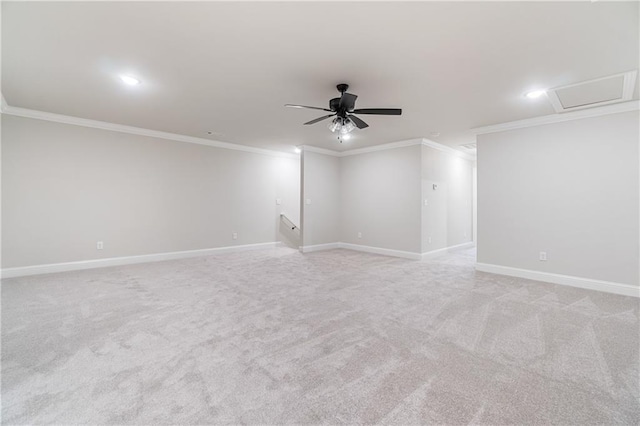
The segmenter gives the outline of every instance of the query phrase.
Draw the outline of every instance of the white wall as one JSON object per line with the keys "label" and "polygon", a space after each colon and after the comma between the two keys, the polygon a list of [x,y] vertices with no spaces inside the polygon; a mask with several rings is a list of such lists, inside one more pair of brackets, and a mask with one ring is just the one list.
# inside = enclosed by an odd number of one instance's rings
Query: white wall
{"label": "white wall", "polygon": [[[339,232],[340,202],[340,163],[337,157],[304,150],[302,154],[302,231],[302,247],[339,242],[340,238]],[[311,204],[306,203],[309,199]]]}
{"label": "white wall", "polygon": [[[639,233],[639,119],[637,111],[583,119],[478,136],[478,262],[482,263],[632,285],[639,285],[640,252]],[[539,251],[547,251],[548,261],[539,261]]]}
{"label": "white wall", "polygon": [[[250,244],[276,241],[278,237],[278,214],[282,208],[295,219],[299,204],[299,160],[198,145],[6,115],[2,115],[2,268]],[[96,241],[104,241],[104,250],[96,250]],[[282,206],[276,206],[275,198],[283,198]],[[238,240],[232,240],[232,232],[238,232]]]}
{"label": "white wall", "polygon": [[298,159],[294,161],[288,158],[275,158],[278,179],[277,182],[277,192],[282,204],[278,206],[278,214],[283,213],[296,225],[300,226],[300,181],[301,177],[300,173],[301,163]]}
{"label": "white wall", "polygon": [[477,243],[477,168],[475,165],[472,170],[472,217],[473,225],[472,223],[473,233],[473,241]]}
{"label": "white wall", "polygon": [[[421,145],[405,147],[347,156],[340,159],[341,171],[341,241],[347,243],[417,253],[421,251],[420,235]],[[362,232],[362,237],[358,239],[358,232]]]}
{"label": "white wall", "polygon": [[473,162],[454,154],[435,149],[429,146],[422,146],[422,253],[472,242],[473,236]]}
{"label": "white wall", "polygon": [[[303,247],[336,243],[347,243],[347,247],[417,258],[424,252],[445,248],[472,241],[472,175],[473,162],[454,154],[423,145],[419,139],[409,145],[405,144],[387,149],[343,155],[338,157],[305,150],[303,158],[303,198],[311,198],[312,205],[303,205]],[[423,198],[429,198],[429,206],[423,206]],[[433,191],[433,183],[438,183],[438,191]]]}

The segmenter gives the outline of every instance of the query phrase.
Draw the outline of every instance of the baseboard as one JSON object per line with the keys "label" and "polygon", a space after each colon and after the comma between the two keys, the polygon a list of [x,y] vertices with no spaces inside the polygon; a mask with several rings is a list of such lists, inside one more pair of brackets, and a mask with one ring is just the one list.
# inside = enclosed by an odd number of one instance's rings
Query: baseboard
{"label": "baseboard", "polygon": [[303,253],[308,253],[318,251],[335,249],[342,248],[342,247],[341,243],[337,242],[338,243],[332,243],[320,244],[316,245],[302,246],[300,247],[300,251]]}
{"label": "baseboard", "polygon": [[194,250],[162,253],[144,255],[132,256],[90,260],[62,263],[38,265],[24,267],[6,268],[1,270],[1,274],[2,278],[9,278],[33,275],[98,268],[114,266],[170,260],[203,256],[277,247],[279,242],[263,243]]}
{"label": "baseboard", "polygon": [[452,251],[459,249],[470,248],[475,246],[475,242],[469,242],[460,244],[443,248],[425,252],[421,254],[421,259],[429,259],[440,256],[444,254],[450,253]]}
{"label": "baseboard", "polygon": [[303,253],[308,253],[318,251],[336,249],[341,248],[370,253],[410,259],[416,260],[420,260],[420,254],[416,253],[368,246],[347,243],[339,242],[331,243],[307,246],[302,246],[300,251]]}
{"label": "baseboard", "polygon": [[405,251],[390,249],[368,246],[354,244],[348,243],[340,243],[342,248],[351,250],[364,252],[383,255],[404,258],[414,260],[420,260],[421,258],[420,253],[417,253]]}
{"label": "baseboard", "polygon": [[307,246],[302,246],[300,252],[306,253],[324,250],[336,249],[340,248],[369,253],[409,259],[414,260],[420,260],[435,257],[449,252],[453,250],[458,249],[473,247],[476,243],[470,242],[456,245],[424,253],[419,253],[399,250],[376,247],[340,242],[331,243]]}
{"label": "baseboard", "polygon": [[628,296],[640,297],[640,287],[626,284],[596,280],[572,276],[536,271],[482,263],[476,263],[476,270],[478,271],[510,276],[575,287],[605,292]]}

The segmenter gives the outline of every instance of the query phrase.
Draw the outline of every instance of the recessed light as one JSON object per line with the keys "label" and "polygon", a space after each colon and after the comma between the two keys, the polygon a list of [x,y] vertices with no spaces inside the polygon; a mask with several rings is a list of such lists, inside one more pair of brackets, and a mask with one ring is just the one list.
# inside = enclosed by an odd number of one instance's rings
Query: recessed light
{"label": "recessed light", "polygon": [[297,147],[294,149],[295,153],[299,153],[297,154],[301,153],[301,149]]}
{"label": "recessed light", "polygon": [[120,75],[120,78],[123,83],[133,86],[138,85],[142,82],[141,81],[133,77],[126,75]]}
{"label": "recessed light", "polygon": [[547,92],[544,90],[537,90],[535,91],[531,91],[526,93],[525,96],[526,97],[530,99],[534,99],[539,97],[545,94]]}

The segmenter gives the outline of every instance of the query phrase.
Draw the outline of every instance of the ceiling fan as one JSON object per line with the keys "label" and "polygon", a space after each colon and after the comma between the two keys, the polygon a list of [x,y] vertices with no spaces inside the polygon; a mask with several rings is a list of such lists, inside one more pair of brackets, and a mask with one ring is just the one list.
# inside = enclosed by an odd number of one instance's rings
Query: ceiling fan
{"label": "ceiling fan", "polygon": [[392,115],[401,115],[402,110],[394,108],[373,108],[355,109],[355,103],[357,96],[347,92],[348,88],[348,84],[338,84],[337,89],[341,94],[339,98],[334,98],[329,101],[329,108],[315,107],[302,105],[286,104],[285,107],[312,109],[330,112],[332,113],[304,123],[304,125],[310,125],[322,121],[331,117],[335,117],[329,125],[329,129],[333,132],[337,132],[343,136],[356,128],[361,129],[368,127],[368,124],[353,114]]}

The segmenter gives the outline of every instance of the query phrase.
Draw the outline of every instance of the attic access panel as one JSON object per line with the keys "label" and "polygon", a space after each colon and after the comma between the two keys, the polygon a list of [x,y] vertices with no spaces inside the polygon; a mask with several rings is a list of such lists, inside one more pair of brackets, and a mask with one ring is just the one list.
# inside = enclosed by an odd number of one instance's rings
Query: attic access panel
{"label": "attic access panel", "polygon": [[614,75],[570,85],[555,88],[547,91],[548,96],[554,108],[558,113],[628,101],[632,99],[637,76],[637,69],[626,73]]}

